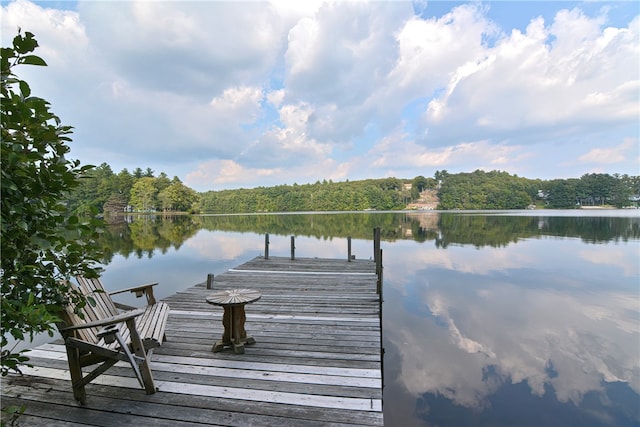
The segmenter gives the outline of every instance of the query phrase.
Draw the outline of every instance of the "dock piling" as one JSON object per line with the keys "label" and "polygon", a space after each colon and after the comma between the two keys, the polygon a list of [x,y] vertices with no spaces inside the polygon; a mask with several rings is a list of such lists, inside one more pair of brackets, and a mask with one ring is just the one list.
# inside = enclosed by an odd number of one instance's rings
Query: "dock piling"
{"label": "dock piling", "polygon": [[376,274],[380,275],[381,266],[380,251],[380,240],[381,236],[380,231],[380,227],[373,228],[373,241],[374,249],[373,247],[375,265],[376,267]]}

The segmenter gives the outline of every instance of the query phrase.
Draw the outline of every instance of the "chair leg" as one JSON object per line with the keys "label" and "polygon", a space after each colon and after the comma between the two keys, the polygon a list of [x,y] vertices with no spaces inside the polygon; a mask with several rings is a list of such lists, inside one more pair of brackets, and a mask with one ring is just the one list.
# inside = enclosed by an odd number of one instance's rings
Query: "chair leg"
{"label": "chair leg", "polygon": [[145,390],[147,394],[153,394],[157,391],[155,385],[151,370],[149,358],[147,356],[144,361],[140,367],[140,371],[142,375],[145,386]]}
{"label": "chair leg", "polygon": [[119,331],[115,333],[115,338],[118,342],[122,351],[124,352],[141,386],[145,388],[144,379],[141,374],[138,364],[141,362],[139,357],[132,354],[128,346],[124,341]]}
{"label": "chair leg", "polygon": [[[135,319],[127,320],[127,326],[129,327],[131,344],[134,354],[143,360],[139,368],[143,381],[145,390],[147,394],[154,394],[156,390],[150,365],[150,361],[141,339],[135,327]],[[132,325],[128,325],[131,321]]]}
{"label": "chair leg", "polygon": [[79,349],[68,346],[66,346],[69,367],[74,398],[82,405],[86,405],[86,394],[83,379],[83,375],[80,363],[80,353]]}

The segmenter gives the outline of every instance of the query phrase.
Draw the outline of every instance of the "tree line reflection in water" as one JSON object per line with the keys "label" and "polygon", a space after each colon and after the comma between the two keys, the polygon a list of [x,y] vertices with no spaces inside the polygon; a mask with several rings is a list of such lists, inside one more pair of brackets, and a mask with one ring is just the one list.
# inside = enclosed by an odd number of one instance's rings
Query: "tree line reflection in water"
{"label": "tree line reflection in water", "polygon": [[640,222],[638,217],[610,216],[563,216],[553,213],[549,216],[537,214],[533,216],[512,216],[508,214],[481,214],[458,212],[454,213],[428,212],[390,212],[378,213],[361,213],[264,214],[251,215],[185,216],[143,215],[112,218],[99,240],[104,253],[102,262],[107,265],[115,255],[142,257],[152,257],[156,249],[163,253],[172,248],[177,249],[200,230],[300,236],[327,240],[337,238],[372,239],[372,229],[380,227],[382,241],[411,240],[422,243],[432,242],[436,247],[445,249],[450,245],[472,245],[476,247],[504,247],[521,239],[549,236],[580,239],[586,243],[601,243],[625,241],[640,238]]}

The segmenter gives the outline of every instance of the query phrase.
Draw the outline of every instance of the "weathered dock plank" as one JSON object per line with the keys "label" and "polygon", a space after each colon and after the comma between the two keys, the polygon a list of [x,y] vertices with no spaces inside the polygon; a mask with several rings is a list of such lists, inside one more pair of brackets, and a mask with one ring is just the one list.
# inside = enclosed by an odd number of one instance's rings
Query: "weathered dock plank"
{"label": "weathered dock plank", "polygon": [[231,426],[327,426],[383,425],[380,311],[380,298],[376,291],[375,262],[368,260],[333,260],[313,258],[294,259],[258,257],[215,277],[212,289],[253,288],[263,293],[260,300],[246,307],[246,330],[258,342],[245,348],[245,354],[235,354],[230,348],[216,354],[211,351],[213,343],[222,336],[222,308],[206,304],[205,297],[210,291],[204,282],[164,299],[172,309],[166,328],[167,342],[155,350],[152,361],[153,373],[159,392],[148,396],[141,389],[127,364],[118,364],[87,386],[88,403],[82,408],[73,400],[64,345],[59,342],[38,346],[31,353],[33,368],[25,368],[23,378],[13,375],[2,379],[2,405],[27,405],[25,415],[20,418],[18,425],[68,425]]}

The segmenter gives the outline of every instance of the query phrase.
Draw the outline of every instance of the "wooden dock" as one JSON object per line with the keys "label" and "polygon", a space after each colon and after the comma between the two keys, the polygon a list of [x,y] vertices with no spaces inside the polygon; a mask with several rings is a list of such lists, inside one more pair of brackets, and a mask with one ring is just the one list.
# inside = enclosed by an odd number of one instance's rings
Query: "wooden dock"
{"label": "wooden dock", "polygon": [[26,405],[25,414],[19,417],[17,425],[30,426],[239,426],[256,426],[383,425],[382,402],[381,308],[377,285],[376,265],[373,261],[361,260],[266,258],[259,257],[215,277],[213,289],[252,288],[262,292],[262,299],[246,307],[246,331],[256,339],[256,344],[246,347],[244,354],[235,354],[231,348],[212,354],[212,344],[222,336],[222,308],[206,304],[207,282],[202,283],[164,299],[171,307],[167,328],[167,341],[153,353],[152,368],[158,392],[150,396],[140,389],[129,365],[116,365],[87,386],[87,405],[81,408],[73,399],[64,346],[59,342],[39,346],[30,353],[32,368],[25,368],[23,377],[11,375],[2,379],[2,407]]}

